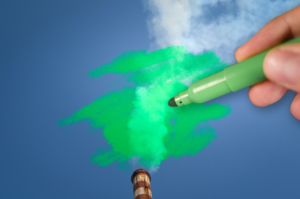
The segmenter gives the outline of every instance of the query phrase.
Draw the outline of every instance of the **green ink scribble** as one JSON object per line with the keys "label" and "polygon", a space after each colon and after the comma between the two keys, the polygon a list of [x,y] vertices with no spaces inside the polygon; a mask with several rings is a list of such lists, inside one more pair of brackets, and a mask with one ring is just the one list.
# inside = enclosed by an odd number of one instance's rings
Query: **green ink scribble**
{"label": "green ink scribble", "polygon": [[216,120],[224,117],[230,113],[231,109],[229,105],[212,104],[208,105],[204,104],[193,104],[178,108],[172,108],[167,105],[168,100],[176,94],[186,89],[191,82],[198,80],[220,71],[228,65],[222,62],[216,54],[210,51],[198,55],[188,52],[185,47],[178,46],[174,47],[169,47],[151,52],[143,51],[124,53],[109,63],[89,72],[88,75],[93,78],[100,77],[104,74],[111,73],[128,75],[128,81],[132,82],[137,86],[124,88],[118,92],[112,92],[101,96],[92,103],[80,109],[70,116],[59,121],[60,125],[69,125],[81,121],[85,121],[93,127],[103,129],[103,134],[111,147],[109,151],[100,149],[91,159],[92,163],[97,163],[100,167],[109,165],[116,161],[120,163],[123,163],[133,158],[137,158],[140,164],[146,167],[151,168],[158,166],[160,163],[169,157],[179,158],[185,155],[191,156],[197,153],[207,146],[216,136],[214,128],[209,125],[209,120]]}

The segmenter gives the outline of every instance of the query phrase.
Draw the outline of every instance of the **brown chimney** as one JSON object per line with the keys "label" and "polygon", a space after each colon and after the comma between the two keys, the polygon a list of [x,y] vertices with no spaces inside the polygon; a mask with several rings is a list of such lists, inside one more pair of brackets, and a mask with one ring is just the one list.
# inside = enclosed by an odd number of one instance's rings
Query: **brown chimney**
{"label": "brown chimney", "polygon": [[132,175],[131,180],[133,184],[134,198],[135,199],[152,199],[152,194],[150,185],[151,177],[149,173],[146,170],[142,169],[137,169]]}

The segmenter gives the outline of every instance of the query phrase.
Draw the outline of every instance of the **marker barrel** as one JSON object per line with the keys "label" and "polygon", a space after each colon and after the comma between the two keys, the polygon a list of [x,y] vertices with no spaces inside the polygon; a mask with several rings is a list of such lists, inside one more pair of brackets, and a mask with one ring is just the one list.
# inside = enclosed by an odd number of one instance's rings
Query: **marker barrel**
{"label": "marker barrel", "polygon": [[300,43],[300,36],[275,47],[258,54],[247,59],[243,61],[230,66],[219,72],[215,74],[205,78],[193,83],[186,91],[182,92],[174,97],[175,103],[179,106],[186,105],[193,102],[196,103],[202,103],[221,96],[231,92],[234,92],[258,83],[267,79],[263,71],[263,62],[265,57],[270,50],[283,45],[295,43]]}

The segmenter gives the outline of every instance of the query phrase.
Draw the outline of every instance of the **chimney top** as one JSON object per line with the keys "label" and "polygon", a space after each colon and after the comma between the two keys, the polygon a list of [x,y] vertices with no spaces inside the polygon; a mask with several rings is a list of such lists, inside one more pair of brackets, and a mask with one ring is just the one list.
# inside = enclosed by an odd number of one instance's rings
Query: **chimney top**
{"label": "chimney top", "polygon": [[148,176],[151,182],[151,176],[150,175],[146,170],[142,169],[138,169],[136,170],[135,170],[131,177],[131,181],[133,184],[133,180],[135,176],[141,173],[148,175]]}

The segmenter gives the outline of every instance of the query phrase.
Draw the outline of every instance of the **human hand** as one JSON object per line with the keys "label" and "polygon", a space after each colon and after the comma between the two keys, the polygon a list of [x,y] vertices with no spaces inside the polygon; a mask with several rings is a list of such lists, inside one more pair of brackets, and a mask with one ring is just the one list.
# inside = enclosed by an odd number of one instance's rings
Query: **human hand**
{"label": "human hand", "polygon": [[[257,84],[251,87],[248,92],[250,100],[254,105],[261,107],[267,106],[276,102],[281,99],[288,90],[292,90],[296,92],[296,94],[292,102],[290,109],[291,113],[296,119],[300,120],[300,44],[293,44],[280,47],[270,51],[266,56],[264,60],[263,67],[264,72],[268,80]],[[267,24],[254,36],[246,43],[236,50],[235,55],[237,61],[239,62],[247,58],[284,42],[290,39],[300,36],[300,5],[293,9],[273,19]]]}

